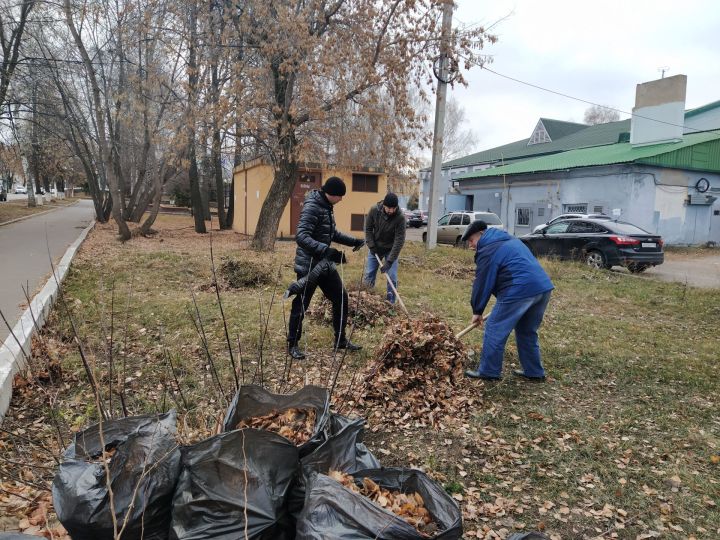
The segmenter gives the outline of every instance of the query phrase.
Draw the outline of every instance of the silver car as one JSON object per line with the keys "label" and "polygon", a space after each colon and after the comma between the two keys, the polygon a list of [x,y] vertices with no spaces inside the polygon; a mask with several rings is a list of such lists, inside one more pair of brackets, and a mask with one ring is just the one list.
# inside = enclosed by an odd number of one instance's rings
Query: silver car
{"label": "silver car", "polygon": [[[462,246],[461,239],[468,225],[475,220],[484,220],[490,228],[495,228],[504,229],[504,225],[500,219],[496,214],[489,212],[452,212],[445,215],[438,220],[437,235],[437,243],[451,244],[460,247]],[[427,233],[426,230],[423,234],[423,241],[426,241]]]}

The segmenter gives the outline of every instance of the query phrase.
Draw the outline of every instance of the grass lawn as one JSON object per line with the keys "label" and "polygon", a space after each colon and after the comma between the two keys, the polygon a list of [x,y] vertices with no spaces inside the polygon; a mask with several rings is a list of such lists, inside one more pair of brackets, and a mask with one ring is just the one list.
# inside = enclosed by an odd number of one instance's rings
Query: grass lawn
{"label": "grass lawn", "polygon": [[[499,384],[462,380],[449,400],[460,397],[475,400],[466,413],[440,419],[432,424],[391,414],[393,406],[353,411],[368,418],[367,444],[384,465],[422,466],[458,500],[465,517],[465,538],[506,538],[515,531],[542,530],[552,538],[720,538],[720,332],[720,290],[702,290],[605,271],[593,271],[581,265],[542,260],[556,287],[541,330],[541,347],[549,378],[547,383],[528,383],[512,377],[511,370],[518,365],[514,342],[507,345],[504,379]],[[112,225],[97,226],[80,251],[66,283],[66,301],[103,392],[106,407],[120,416],[119,388],[123,386],[125,407],[134,414],[179,407],[183,442],[195,440],[216,430],[234,383],[223,324],[213,286],[208,235],[194,235],[188,216],[158,216],[156,236],[118,244]],[[37,376],[49,358],[62,361],[62,383],[49,384],[20,380],[0,437],[1,458],[0,528],[15,529],[23,512],[16,498],[3,495],[25,486],[27,499],[41,498],[53,474],[53,459],[24,438],[34,439],[56,454],[74,432],[97,420],[97,414],[66,314],[58,304],[32,362]],[[220,292],[234,354],[241,345],[244,381],[260,380],[275,391],[285,368],[285,321],[290,311],[278,299],[292,278],[293,242],[278,242],[274,253],[254,253],[240,234],[214,231],[212,241],[216,266],[226,258],[257,263],[270,279],[265,286]],[[413,317],[432,312],[458,332],[470,322],[469,300],[473,271],[472,253],[444,246],[430,252],[412,242],[401,252],[400,293]],[[331,326],[306,320],[304,345],[310,360],[292,367],[289,387],[297,388],[305,382],[325,385],[332,375]],[[357,328],[352,337],[364,350],[346,357],[334,397],[336,406],[353,410],[354,377],[374,356],[389,323],[379,316],[374,327]],[[351,255],[341,272],[347,284],[359,283],[365,250]],[[211,363],[192,322],[194,297],[208,338]],[[482,331],[472,331],[463,340],[470,349],[481,349]],[[177,372],[183,396],[176,392],[167,358]],[[213,379],[216,370],[223,392]]]}
{"label": "grass lawn", "polygon": [[74,199],[54,199],[51,203],[47,203],[41,206],[32,207],[28,207],[27,200],[19,200],[5,201],[0,203],[0,224],[13,220],[38,213],[47,211],[54,208],[71,204],[77,201]]}

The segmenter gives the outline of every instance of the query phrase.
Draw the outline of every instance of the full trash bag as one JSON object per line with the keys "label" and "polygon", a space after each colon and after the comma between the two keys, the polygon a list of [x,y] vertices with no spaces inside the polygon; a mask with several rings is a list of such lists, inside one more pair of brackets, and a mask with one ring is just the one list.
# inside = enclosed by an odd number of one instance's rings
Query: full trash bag
{"label": "full trash bag", "polygon": [[317,472],[326,474],[331,470],[336,470],[347,473],[351,473],[359,470],[380,468],[381,464],[362,442],[365,420],[361,418],[352,419],[332,413],[326,427],[326,440],[318,447],[309,454],[301,459],[301,474],[300,481],[292,492],[289,503],[291,513],[297,518],[302,510],[305,500],[305,478]]}
{"label": "full trash bag", "polygon": [[298,475],[298,448],[282,436],[266,431],[247,428],[220,434],[182,450],[182,468],[173,501],[170,538],[174,540],[198,540],[202,539],[225,540],[291,540],[294,536],[294,527],[287,508],[287,496]]}
{"label": "full trash bag", "polygon": [[[179,472],[180,453],[176,440],[176,414],[174,410],[162,415],[139,416],[107,421],[101,425],[106,452],[113,452],[108,465],[115,513],[119,531],[124,525],[123,540],[167,540],[170,517],[170,504]],[[113,539],[113,520],[100,435],[100,425],[96,424],[75,436],[73,444],[67,449],[52,486],[53,503],[59,520],[74,540],[94,540]]]}
{"label": "full trash bag", "polygon": [[[325,474],[317,473],[307,478],[307,491],[305,505],[297,524],[297,540],[322,540],[330,538],[338,540],[416,540],[426,538],[401,518],[377,505],[362,495],[352,492]],[[385,489],[406,493],[419,492],[432,518],[439,527],[437,534],[429,538],[441,540],[453,540],[461,538],[463,530],[460,509],[443,488],[419,470],[398,468],[360,470],[351,475],[356,479],[369,478]]]}
{"label": "full trash bag", "polygon": [[307,455],[324,440],[323,430],[329,417],[329,391],[325,388],[308,385],[293,394],[275,394],[259,386],[253,385],[244,385],[238,391],[228,409],[224,423],[224,431],[231,431],[236,429],[238,424],[241,420],[264,415],[293,408],[313,408],[316,412],[315,428],[312,436],[309,440],[298,447],[301,456]]}

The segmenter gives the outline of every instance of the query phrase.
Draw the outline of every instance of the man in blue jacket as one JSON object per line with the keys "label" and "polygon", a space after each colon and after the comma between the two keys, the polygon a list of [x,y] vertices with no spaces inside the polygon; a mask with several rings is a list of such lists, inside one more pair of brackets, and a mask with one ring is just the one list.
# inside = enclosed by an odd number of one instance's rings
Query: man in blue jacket
{"label": "man in blue jacket", "polygon": [[485,324],[482,354],[479,366],[474,370],[466,370],[465,376],[487,380],[501,380],[505,344],[511,331],[515,330],[517,347],[522,370],[516,370],[514,374],[532,380],[541,381],[545,379],[545,373],[542,365],[537,331],[541,323],[553,289],[551,280],[527,247],[518,239],[499,229],[488,229],[485,222],[478,219],[468,226],[462,238],[475,251],[476,273],[472,291],[471,304],[473,311],[472,324],[482,325],[482,316],[492,293],[496,298],[496,304]]}

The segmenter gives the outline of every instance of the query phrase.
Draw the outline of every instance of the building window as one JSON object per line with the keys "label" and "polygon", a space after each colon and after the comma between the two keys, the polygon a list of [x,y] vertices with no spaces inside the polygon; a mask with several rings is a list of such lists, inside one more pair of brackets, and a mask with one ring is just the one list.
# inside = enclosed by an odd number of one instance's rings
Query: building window
{"label": "building window", "polygon": [[594,206],[593,208],[593,212],[596,213],[603,213],[603,206]]}
{"label": "building window", "polygon": [[365,214],[351,214],[351,231],[364,231],[364,224]]}
{"label": "building window", "polygon": [[378,193],[378,175],[362,174],[352,174],[352,190],[356,192],[369,192]]}
{"label": "building window", "polygon": [[516,208],[516,225],[521,226],[529,226],[530,220],[530,208]]}
{"label": "building window", "polygon": [[543,207],[539,207],[538,210],[538,217],[544,217],[545,213],[545,208]]}
{"label": "building window", "polygon": [[564,204],[563,207],[563,213],[587,213],[587,204]]}

